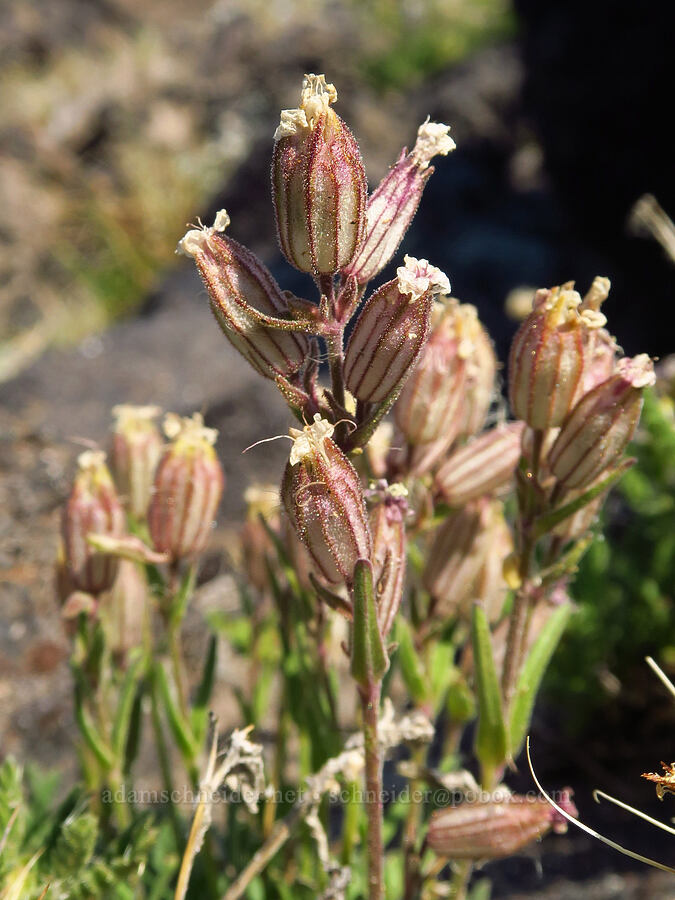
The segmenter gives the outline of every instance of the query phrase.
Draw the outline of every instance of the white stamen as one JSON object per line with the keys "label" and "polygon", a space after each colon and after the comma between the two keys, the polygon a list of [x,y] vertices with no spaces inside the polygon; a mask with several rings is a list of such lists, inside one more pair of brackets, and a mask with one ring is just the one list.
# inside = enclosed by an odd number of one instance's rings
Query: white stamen
{"label": "white stamen", "polygon": [[316,412],[313,424],[305,426],[302,430],[293,428],[288,429],[293,442],[290,455],[290,464],[295,465],[308,455],[318,454],[325,458],[324,440],[333,436],[334,427],[331,423],[323,419],[320,414]]}
{"label": "white stamen", "polygon": [[440,123],[430,122],[429,117],[419,128],[416,142],[412,152],[412,156],[418,164],[421,170],[428,168],[430,162],[435,155],[446,155],[457,147],[454,141],[449,135],[450,126]]}
{"label": "white stamen", "polygon": [[191,257],[195,257],[204,252],[210,238],[216,233],[223,233],[230,224],[230,217],[225,209],[218,211],[215,217],[213,226],[209,227],[200,224],[200,228],[196,229],[190,229],[178,243],[176,253]]}

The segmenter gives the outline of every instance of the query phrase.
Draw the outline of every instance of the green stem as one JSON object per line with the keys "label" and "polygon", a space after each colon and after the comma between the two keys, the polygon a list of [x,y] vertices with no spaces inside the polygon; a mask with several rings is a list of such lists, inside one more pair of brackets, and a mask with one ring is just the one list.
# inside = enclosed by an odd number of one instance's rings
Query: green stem
{"label": "green stem", "polygon": [[378,719],[380,702],[381,684],[371,682],[367,688],[359,690],[363,717],[365,764],[365,806],[367,819],[368,871],[368,900],[384,900],[384,854],[382,829],[383,821],[382,792],[382,761],[380,757],[378,738]]}
{"label": "green stem", "polygon": [[344,818],[342,832],[342,846],[340,859],[343,866],[347,866],[351,863],[353,848],[356,843],[359,825],[359,808],[357,794],[359,785],[355,782],[351,782],[346,786],[350,794],[344,809]]}
{"label": "green stem", "polygon": [[173,674],[181,713],[185,721],[189,721],[190,712],[187,697],[188,697],[185,671],[180,632],[180,622],[174,622],[170,619],[168,626],[168,642]]}
{"label": "green stem", "polygon": [[158,759],[166,792],[169,798],[168,803],[172,825],[174,832],[177,852],[181,852],[183,844],[183,833],[176,806],[172,799],[174,789],[170,759],[162,725],[156,681],[156,677],[153,673],[151,685],[151,715],[155,736]]}
{"label": "green stem", "polygon": [[463,860],[457,864],[451,882],[451,892],[450,897],[454,900],[465,900],[467,894],[467,890],[473,867],[473,863],[469,860]]}
{"label": "green stem", "polygon": [[504,708],[508,712],[517,679],[520,662],[520,653],[528,621],[528,612],[530,605],[530,589],[528,580],[534,548],[534,543],[527,538],[521,557],[520,574],[522,583],[515,596],[514,603],[510,618],[502,674],[502,692]]}
{"label": "green stem", "polygon": [[[423,786],[422,779],[415,779],[410,784],[412,796],[407,814],[404,832],[403,850],[404,854],[404,879],[405,889],[404,900],[412,900],[418,893],[420,878],[420,856],[417,846],[421,827],[422,815],[421,804],[414,800],[417,790]],[[416,768],[421,769],[425,761],[425,749],[420,747],[415,749],[412,756],[412,761]]]}
{"label": "green stem", "polygon": [[343,338],[342,328],[337,334],[327,337],[326,342],[331,379],[331,383],[333,396],[338,404],[343,407],[345,406],[345,387],[343,367],[344,361]]}

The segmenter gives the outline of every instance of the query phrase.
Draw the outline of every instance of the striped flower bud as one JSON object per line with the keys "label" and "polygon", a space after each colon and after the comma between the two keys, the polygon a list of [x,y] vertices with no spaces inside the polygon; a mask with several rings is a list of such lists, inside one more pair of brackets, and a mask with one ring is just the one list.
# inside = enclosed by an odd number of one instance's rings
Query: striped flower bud
{"label": "striped flower bud", "polygon": [[514,337],[509,358],[509,398],[514,415],[523,420],[534,429],[544,429],[560,425],[578,397],[582,387],[582,379],[591,351],[590,333],[606,324],[606,319],[598,310],[583,306],[580,295],[569,284],[551,289],[536,291],[533,303],[533,311],[523,323]]}
{"label": "striped flower bud", "polygon": [[642,393],[644,388],[655,383],[653,364],[645,353],[632,358],[623,358],[617,363],[617,373],[582,397],[563,424],[548,457],[548,465],[560,484],[569,489],[587,487],[600,473],[609,468],[619,457],[632,437],[638,422],[642,405]]}
{"label": "striped flower bud", "polygon": [[306,360],[309,352],[309,343],[299,324],[291,319],[287,299],[269,271],[255,255],[241,244],[223,235],[230,221],[226,210],[221,210],[216,216],[213,226],[189,230],[178,245],[178,251],[194,259],[208,294],[211,309],[225,336],[259,373],[268,378],[286,377],[298,371]]}
{"label": "striped flower bud", "polygon": [[372,504],[368,515],[373,546],[372,558],[379,630],[384,639],[389,634],[401,602],[405,577],[406,561],[405,519],[407,511],[407,489],[401,484],[388,485],[384,482],[378,482],[365,493]]}
{"label": "striped flower bud", "polygon": [[474,499],[492,493],[506,485],[511,479],[521,454],[521,439],[524,426],[521,422],[500,424],[455,450],[447,457],[437,473],[435,481],[436,490],[445,501],[452,506],[461,506]]}
{"label": "striped flower bud", "polygon": [[423,583],[434,601],[433,607],[438,616],[443,617],[466,614],[471,604],[476,598],[477,582],[490,547],[488,538],[491,513],[489,501],[482,500],[471,503],[450,515],[438,529],[429,553],[423,576]]}
{"label": "striped flower bud", "polygon": [[460,304],[454,300],[446,304],[436,304],[433,312],[431,333],[421,356],[394,408],[395,420],[406,441],[413,449],[409,462],[409,471],[420,474],[431,468],[460,434],[465,420],[464,402],[469,362],[474,352],[474,338],[477,332],[482,331],[475,308],[467,304]]}
{"label": "striped flower bud", "polygon": [[447,154],[455,148],[455,143],[449,136],[449,126],[427,120],[419,129],[416,142],[411,154],[404,148],[398,160],[368,199],[366,210],[366,236],[355,258],[345,270],[345,274],[354,275],[361,286],[365,284],[378,274],[393,257],[416,212],[426,183],[434,170],[430,163],[434,156]]}
{"label": "striped flower bud", "polygon": [[302,271],[318,275],[330,275],[349,264],[363,239],[367,190],[366,177],[358,145],[350,130],[331,108],[337,97],[335,86],[326,83],[324,75],[305,75],[299,108],[282,111],[280,123],[274,135],[275,143],[272,167],[272,189],[278,236],[282,251],[290,263]]}
{"label": "striped flower bud", "polygon": [[333,425],[316,414],[313,423],[300,430],[294,428],[290,429],[293,444],[282,482],[281,495],[284,506],[296,533],[306,547],[320,575],[331,584],[351,584],[355,565],[358,559],[370,559],[372,546],[364,497],[360,479],[353,466],[331,438],[334,430]]}
{"label": "striped flower bud", "polygon": [[494,622],[500,618],[508,590],[508,586],[504,576],[504,565],[506,560],[514,551],[513,537],[505,517],[503,502],[493,502],[490,507],[487,518],[485,542],[488,550],[475,582],[474,600],[482,604],[489,622]]}
{"label": "striped flower bud", "polygon": [[156,472],[148,517],[149,530],[155,549],[168,554],[175,560],[197,556],[205,549],[224,486],[224,475],[213,446],[217,437],[217,430],[204,427],[202,416],[197,413],[191,418],[181,418],[173,413],[165,417],[164,430],[171,442],[165,451]]}
{"label": "striped flower bud", "polygon": [[[495,382],[498,364],[497,358],[492,341],[479,319],[476,312],[475,318],[466,322],[467,337],[472,346],[472,351],[467,359],[467,368],[463,404],[463,419],[461,429],[461,435],[471,436],[478,433],[484,427],[495,392]],[[465,304],[466,310],[474,310],[472,306]]]}
{"label": "striped flower bud", "polygon": [[105,453],[98,451],[86,451],[78,458],[78,471],[63,513],[62,528],[65,561],[68,573],[74,585],[82,591],[96,595],[109,589],[113,584],[118,566],[117,558],[94,549],[88,542],[89,534],[101,534],[118,537],[123,534],[125,527],[124,514],[109,471],[105,463]]}
{"label": "striped flower bud", "polygon": [[118,664],[124,664],[129,651],[142,643],[146,604],[148,600],[148,586],[143,568],[137,563],[127,559],[120,560],[116,579],[109,594],[102,603],[99,610],[106,637],[106,645],[114,656]]}
{"label": "striped flower bud", "polygon": [[387,399],[402,387],[424,346],[429,332],[431,312],[436,295],[449,293],[450,287],[447,276],[424,260],[419,260],[406,256],[404,266],[398,268],[396,278],[382,286],[366,301],[349,339],[345,359],[345,378],[347,387],[356,398],[364,402],[378,403]]}
{"label": "striped flower bud", "polygon": [[136,520],[142,520],[146,517],[156,467],[162,452],[163,441],[154,420],[161,410],[155,406],[117,405],[112,410],[115,421],[113,429],[111,461],[117,487],[126,508]]}
{"label": "striped flower bud", "polygon": [[[552,828],[558,833],[563,833],[568,829],[565,819],[551,807],[544,798],[512,795],[506,797],[465,803],[433,812],[426,838],[427,845],[439,855],[455,859],[484,860],[506,857],[518,852],[533,841],[542,837]],[[567,790],[560,804],[572,815],[577,813]]]}

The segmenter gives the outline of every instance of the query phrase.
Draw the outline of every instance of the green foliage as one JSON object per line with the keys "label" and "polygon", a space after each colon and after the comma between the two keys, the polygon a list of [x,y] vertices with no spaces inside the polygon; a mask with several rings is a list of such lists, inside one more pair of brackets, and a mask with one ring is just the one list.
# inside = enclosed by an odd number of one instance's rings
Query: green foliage
{"label": "green foliage", "polygon": [[[70,900],[125,900],[135,898],[142,900],[170,895],[154,894],[142,880],[158,831],[146,814],[139,813],[131,827],[115,837],[106,832],[101,817],[89,804],[79,789],[75,789],[58,805],[53,804],[59,778],[32,768],[24,775],[14,760],[8,757],[0,767],[0,896],[15,896],[25,900],[37,900],[49,884],[48,896],[66,897]],[[175,872],[176,860],[166,853],[161,866],[167,885]]]}
{"label": "green foliage", "polygon": [[393,0],[380,0],[360,12],[368,19],[368,34],[372,37],[364,51],[361,69],[366,80],[379,90],[399,89],[417,84],[448,66],[459,61],[486,44],[510,36],[514,29],[514,19],[509,5],[499,0],[475,0],[449,5],[438,0],[424,4],[423,15]]}
{"label": "green foliage", "polygon": [[484,782],[490,786],[495,768],[501,764],[507,755],[508,737],[503,715],[501,694],[494,663],[489,627],[485,613],[482,607],[477,604],[473,606],[472,625],[472,640],[475,665],[476,690],[479,714],[478,725],[475,738],[475,752],[485,774]]}
{"label": "green foliage", "polygon": [[639,462],[624,477],[609,498],[603,518],[606,537],[597,539],[581,562],[571,592],[579,606],[544,683],[545,691],[554,699],[566,698],[565,708],[573,709],[579,726],[607,701],[602,674],[610,672],[621,680],[649,654],[666,661],[675,655],[675,620],[672,612],[675,581],[675,424],[672,402],[651,392],[646,392],[641,427],[631,450]]}

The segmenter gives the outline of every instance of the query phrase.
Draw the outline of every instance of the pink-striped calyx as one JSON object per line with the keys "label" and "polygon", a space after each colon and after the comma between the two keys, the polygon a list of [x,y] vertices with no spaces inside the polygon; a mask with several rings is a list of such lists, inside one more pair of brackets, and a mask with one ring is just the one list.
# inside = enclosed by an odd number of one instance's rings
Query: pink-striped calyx
{"label": "pink-striped calyx", "polygon": [[331,108],[338,97],[334,85],[326,83],[325,76],[309,74],[304,77],[299,108],[282,111],[280,123],[274,135],[275,142],[272,167],[272,189],[278,236],[282,251],[290,263],[302,271],[316,275],[331,275],[351,262],[364,236],[367,187],[365,172],[358,145],[350,130]]}
{"label": "pink-striped calyx", "polygon": [[399,158],[368,199],[366,210],[366,225],[365,238],[352,262],[344,269],[344,274],[355,276],[359,284],[365,284],[378,274],[393,257],[415,214],[427,181],[434,170],[430,163],[435,155],[447,155],[456,145],[449,135],[449,126],[427,120],[419,127],[415,146],[410,154],[404,147]]}
{"label": "pink-striped calyx", "polygon": [[156,472],[148,515],[148,526],[155,550],[168,554],[174,560],[196,557],[205,549],[224,486],[224,474],[214,448],[218,431],[204,426],[202,415],[196,413],[192,418],[182,418],[174,414],[168,414],[165,419],[164,430],[170,442],[161,459]]}
{"label": "pink-striped calyx", "polygon": [[290,521],[296,533],[309,552],[319,575],[331,584],[352,584],[355,565],[358,559],[371,559],[372,544],[363,490],[358,474],[351,463],[331,438],[335,427],[317,413],[313,422],[302,429],[290,428],[293,444],[282,482],[281,497]]}

